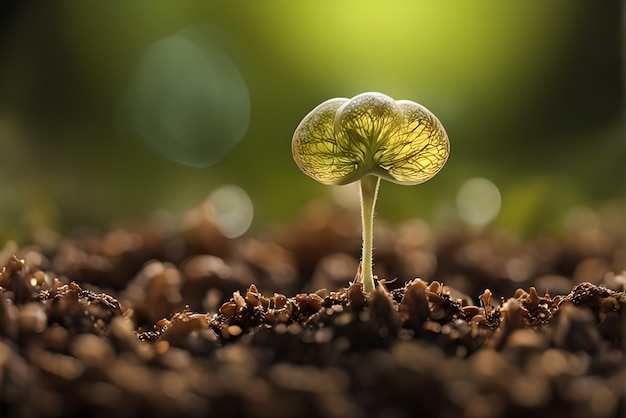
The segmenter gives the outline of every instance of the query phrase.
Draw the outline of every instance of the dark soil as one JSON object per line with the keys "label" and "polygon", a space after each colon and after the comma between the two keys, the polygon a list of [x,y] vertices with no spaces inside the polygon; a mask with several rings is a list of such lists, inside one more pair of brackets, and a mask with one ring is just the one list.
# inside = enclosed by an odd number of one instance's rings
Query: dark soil
{"label": "dark soil", "polygon": [[625,415],[626,253],[621,230],[605,219],[580,224],[558,237],[542,237],[524,242],[495,231],[472,232],[458,227],[454,232],[435,234],[422,221],[411,221],[393,228],[377,221],[375,271],[381,277],[402,279],[380,281],[376,291],[366,295],[356,279],[360,243],[358,214],[312,204],[296,222],[264,237],[229,240],[221,236],[205,206],[187,213],[181,227],[163,215],[149,222],[117,228],[103,234],[83,230],[63,239],[47,231],[37,235],[34,245],[20,248],[9,242],[0,254],[4,268],[0,274],[0,417],[255,417],[574,417],[619,417]]}

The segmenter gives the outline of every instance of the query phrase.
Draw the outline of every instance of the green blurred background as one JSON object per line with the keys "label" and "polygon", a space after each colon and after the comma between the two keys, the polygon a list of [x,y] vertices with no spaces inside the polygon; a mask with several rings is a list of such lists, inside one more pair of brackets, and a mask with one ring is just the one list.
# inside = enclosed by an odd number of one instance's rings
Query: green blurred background
{"label": "green blurred background", "polygon": [[[0,13],[0,237],[22,239],[42,226],[61,231],[83,224],[105,227],[120,219],[140,219],[161,208],[180,213],[202,202],[212,191],[227,183],[244,188],[254,204],[253,232],[277,222],[289,222],[305,204],[315,198],[332,199],[333,191],[302,174],[291,159],[291,135],[304,114],[330,97],[351,97],[364,91],[379,91],[397,99],[409,99],[427,106],[444,124],[451,140],[451,154],[446,166],[435,178],[420,186],[381,185],[378,215],[396,221],[418,216],[437,224],[455,217],[459,189],[469,178],[487,178],[502,197],[495,225],[527,235],[549,230],[574,208],[623,201],[625,146],[624,139],[623,6],[621,1],[556,0],[552,1],[269,1],[103,2],[3,2]],[[150,136],[171,128],[167,146],[150,146]],[[195,166],[181,164],[186,155]],[[179,146],[184,158],[174,156]]]}

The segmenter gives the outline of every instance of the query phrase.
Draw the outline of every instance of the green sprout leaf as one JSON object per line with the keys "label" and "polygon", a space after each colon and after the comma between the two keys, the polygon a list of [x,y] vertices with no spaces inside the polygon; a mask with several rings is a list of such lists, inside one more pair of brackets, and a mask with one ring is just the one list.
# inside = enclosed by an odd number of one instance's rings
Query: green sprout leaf
{"label": "green sprout leaf", "polygon": [[372,272],[372,234],[373,214],[380,178],[399,184],[413,185],[422,183],[430,179],[444,166],[449,154],[449,140],[443,126],[433,113],[420,104],[406,100],[396,101],[381,93],[369,92],[350,98],[336,98],[325,101],[310,112],[300,123],[293,136],[292,151],[295,162],[305,174],[324,184],[337,186],[360,180],[363,226],[363,244],[362,277],[364,290],[371,291],[375,287]]}
{"label": "green sprout leaf", "polygon": [[430,111],[420,104],[406,100],[395,101],[382,93],[363,93],[350,99],[342,98],[331,99],[319,105],[304,118],[295,131],[292,143],[292,150],[295,161],[303,172],[321,183],[338,185],[351,183],[369,174],[373,174],[391,182],[408,185],[423,183],[433,177],[445,165],[449,152],[449,141],[442,124]]}

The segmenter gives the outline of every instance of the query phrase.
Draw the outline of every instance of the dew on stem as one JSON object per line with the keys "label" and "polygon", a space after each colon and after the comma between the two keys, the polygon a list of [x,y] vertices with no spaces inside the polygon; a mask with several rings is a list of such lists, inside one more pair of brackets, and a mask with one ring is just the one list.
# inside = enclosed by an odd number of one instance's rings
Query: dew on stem
{"label": "dew on stem", "polygon": [[368,292],[374,290],[374,279],[372,270],[373,234],[373,219],[380,178],[399,184],[413,185],[422,183],[430,179],[444,166],[449,154],[449,140],[443,126],[433,113],[420,104],[407,100],[396,101],[381,93],[369,92],[360,94],[350,99],[336,98],[325,101],[306,115],[295,130],[292,141],[292,154],[297,165],[304,173],[323,184],[332,185],[341,185],[359,181],[360,187],[363,238],[362,275],[363,289]]}

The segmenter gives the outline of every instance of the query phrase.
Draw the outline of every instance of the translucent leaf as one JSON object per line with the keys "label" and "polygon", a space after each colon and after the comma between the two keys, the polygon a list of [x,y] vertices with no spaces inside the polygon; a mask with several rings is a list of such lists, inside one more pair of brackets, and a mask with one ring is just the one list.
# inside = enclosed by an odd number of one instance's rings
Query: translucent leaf
{"label": "translucent leaf", "polygon": [[401,128],[403,120],[402,114],[395,101],[388,96],[378,93],[363,93],[352,98],[338,109],[335,121],[335,133],[337,137],[337,141],[341,143],[343,148],[352,150],[355,157],[359,157],[360,163],[372,170],[374,165],[373,157],[381,147],[385,146],[386,139],[394,135]]}
{"label": "translucent leaf", "polygon": [[334,122],[337,111],[349,99],[343,98],[335,98],[322,103],[314,109],[301,121],[294,134],[292,144],[292,151],[294,159],[301,170],[306,174],[324,184],[345,184],[355,180],[343,181],[350,178],[358,168],[348,150],[339,148],[334,133]]}
{"label": "translucent leaf", "polygon": [[403,122],[402,129],[394,136],[387,138],[386,146],[379,159],[379,166],[388,173],[390,177],[380,176],[388,180],[402,184],[417,184],[425,182],[434,176],[444,165],[449,155],[449,140],[444,128],[436,116],[423,106],[414,102],[406,100],[396,101],[403,115]]}
{"label": "translucent leaf", "polygon": [[449,152],[449,143],[447,135],[439,120],[426,108],[414,102],[405,100],[396,101],[381,93],[364,93],[349,99],[341,98],[328,100],[317,107],[306,116],[295,131],[292,143],[292,150],[295,161],[303,172],[324,184],[345,184],[358,180],[367,174],[373,174],[390,181],[402,184],[419,184],[433,177],[445,165]]}

